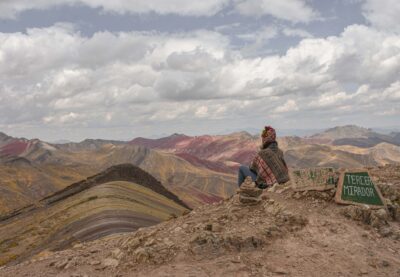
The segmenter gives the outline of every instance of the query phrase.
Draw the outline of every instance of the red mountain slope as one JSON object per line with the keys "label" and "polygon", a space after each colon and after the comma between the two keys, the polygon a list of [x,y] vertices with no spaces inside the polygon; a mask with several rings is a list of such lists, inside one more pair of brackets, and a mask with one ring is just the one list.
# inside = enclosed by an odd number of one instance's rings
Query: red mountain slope
{"label": "red mountain slope", "polygon": [[259,141],[258,137],[251,136],[249,133],[243,132],[225,135],[212,136],[208,135],[191,137],[189,136],[175,134],[166,138],[156,139],[148,139],[138,138],[131,141],[130,144],[143,146],[155,149],[159,149],[174,153],[195,165],[205,167],[216,171],[229,172],[234,172],[239,164],[248,164],[254,156],[258,148]]}

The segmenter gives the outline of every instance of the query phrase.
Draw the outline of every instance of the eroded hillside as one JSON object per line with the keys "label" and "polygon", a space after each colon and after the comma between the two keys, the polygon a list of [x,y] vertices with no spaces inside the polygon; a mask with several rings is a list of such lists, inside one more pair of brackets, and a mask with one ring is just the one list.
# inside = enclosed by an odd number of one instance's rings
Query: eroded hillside
{"label": "eroded hillside", "polygon": [[27,258],[46,249],[63,249],[79,241],[86,241],[96,239],[110,234],[133,231],[141,227],[154,225],[167,219],[180,215],[189,208],[175,195],[166,189],[153,177],[137,167],[127,164],[112,167],[103,172],[70,186],[47,197],[38,202],[23,209],[0,218],[0,263],[17,262]]}
{"label": "eroded hillside", "polygon": [[[146,148],[122,143],[117,141],[87,140],[80,143],[71,143],[60,145],[52,145],[36,140],[19,139],[6,136],[1,139],[0,148],[0,176],[0,216],[12,211],[33,203],[73,183],[86,178],[111,166],[123,163],[128,163],[138,166],[153,175],[167,187],[186,201],[189,205],[194,206],[204,203],[218,201],[232,194],[235,188],[235,177],[230,174],[216,172],[206,168],[196,166],[173,154],[164,153]],[[24,149],[17,150],[11,146],[17,144],[24,144]]]}
{"label": "eroded hillside", "polygon": [[[152,227],[142,228],[136,232],[112,236],[91,242],[74,244],[74,248],[60,252],[45,251],[19,265],[0,269],[0,274],[19,276],[26,274],[34,276],[241,276],[398,276],[400,265],[400,228],[398,215],[381,210],[372,210],[364,207],[340,206],[334,203],[332,199],[334,191],[297,193],[287,186],[265,192],[259,197],[259,191],[246,189],[246,198],[242,197],[243,191],[230,198],[217,204],[200,206],[187,214]],[[360,213],[369,216],[360,218],[356,216]]]}

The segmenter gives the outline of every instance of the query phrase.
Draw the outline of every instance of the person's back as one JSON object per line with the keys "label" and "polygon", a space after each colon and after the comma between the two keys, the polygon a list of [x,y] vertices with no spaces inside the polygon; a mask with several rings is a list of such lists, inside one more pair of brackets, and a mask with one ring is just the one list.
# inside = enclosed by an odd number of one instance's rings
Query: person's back
{"label": "person's back", "polygon": [[287,167],[283,157],[283,153],[278,147],[277,143],[272,143],[266,147],[260,150],[254,159],[250,167],[251,170],[257,173],[256,184],[264,184],[267,186],[271,186],[276,183],[282,184],[289,181],[289,176]]}
{"label": "person's back", "polygon": [[239,169],[239,178],[238,182],[240,187],[243,177],[251,176],[259,187],[264,188],[271,186],[277,183],[281,184],[289,181],[288,169],[282,151],[280,150],[276,141],[276,135],[275,131],[272,127],[268,126],[264,128],[264,129],[261,135],[262,140],[262,144],[261,148],[251,163],[250,167],[241,166]]}

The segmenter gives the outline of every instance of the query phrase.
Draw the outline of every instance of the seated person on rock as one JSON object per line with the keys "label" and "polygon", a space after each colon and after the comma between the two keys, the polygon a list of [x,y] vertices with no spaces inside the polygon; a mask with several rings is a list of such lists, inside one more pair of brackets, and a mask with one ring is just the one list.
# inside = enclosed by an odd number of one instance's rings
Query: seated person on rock
{"label": "seated person on rock", "polygon": [[276,183],[281,184],[289,181],[288,167],[287,166],[283,156],[283,152],[278,148],[278,144],[276,141],[276,131],[271,127],[267,125],[261,133],[262,144],[259,151],[251,163],[250,167],[242,165],[239,167],[238,178],[238,185],[241,185],[247,176],[251,177],[258,187],[264,189],[272,186]]}

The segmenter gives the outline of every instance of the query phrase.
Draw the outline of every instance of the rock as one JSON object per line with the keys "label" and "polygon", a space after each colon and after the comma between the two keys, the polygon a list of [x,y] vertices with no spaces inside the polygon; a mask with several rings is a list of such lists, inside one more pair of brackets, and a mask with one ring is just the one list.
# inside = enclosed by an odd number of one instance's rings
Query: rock
{"label": "rock", "polygon": [[83,247],[83,244],[79,243],[75,244],[73,247],[74,249],[78,249]]}
{"label": "rock", "polygon": [[272,272],[280,275],[284,275],[288,274],[288,271],[283,268],[278,267],[274,269],[273,268]]}
{"label": "rock", "polygon": [[380,264],[381,264],[382,267],[386,267],[390,266],[390,263],[388,261],[384,260],[382,260]]}
{"label": "rock", "polygon": [[101,263],[100,261],[96,260],[92,261],[88,263],[93,266],[98,265],[102,264]]}
{"label": "rock", "polygon": [[255,186],[255,184],[250,177],[247,177],[240,187],[239,192],[239,202],[242,204],[249,205],[253,205],[257,204],[261,201],[260,197],[263,191]]}
{"label": "rock", "polygon": [[370,225],[378,229],[381,235],[387,236],[391,235],[389,233],[388,225],[389,215],[385,209],[373,210],[367,206],[349,206],[342,210],[342,214],[351,219],[362,222],[362,223]]}
{"label": "rock", "polygon": [[257,197],[261,196],[261,195],[263,191],[260,189],[253,187],[255,188],[249,188],[243,187],[245,188],[241,188],[240,192],[240,196],[241,195],[249,197]]}
{"label": "rock", "polygon": [[269,237],[278,236],[281,232],[281,231],[278,226],[274,225],[272,225],[268,227],[267,228],[265,231],[265,235]]}
{"label": "rock", "polygon": [[298,200],[303,196],[298,192],[297,192],[293,194],[292,198],[296,199],[297,200]]}
{"label": "rock", "polygon": [[209,223],[205,225],[204,230],[208,231],[212,231],[212,229],[213,225],[210,223]]}
{"label": "rock", "polygon": [[286,187],[282,188],[278,190],[276,190],[276,192],[277,194],[281,194],[285,192],[291,188],[289,187]]}
{"label": "rock", "polygon": [[277,188],[278,190],[279,185],[280,184],[276,183],[275,184],[267,190],[270,192],[276,192]]}
{"label": "rock", "polygon": [[181,231],[183,229],[180,227],[176,227],[174,230],[175,233],[177,233]]}
{"label": "rock", "polygon": [[249,176],[247,176],[244,181],[241,185],[240,188],[242,188],[242,186],[247,186],[252,187],[250,186],[255,187],[255,185],[251,177]]}
{"label": "rock", "polygon": [[368,224],[370,223],[371,211],[369,208],[370,207],[352,206],[348,206],[342,210],[342,214],[347,217],[354,220],[364,222],[362,223]]}
{"label": "rock", "polygon": [[394,232],[392,236],[393,239],[396,240],[400,240],[400,230],[398,230]]}
{"label": "rock", "polygon": [[56,263],[55,264],[54,266],[58,269],[64,269],[67,265],[69,261],[68,259],[65,259]]}
{"label": "rock", "polygon": [[390,227],[380,227],[378,231],[380,235],[384,236],[382,237],[387,237],[392,235],[393,233]]}
{"label": "rock", "polygon": [[221,232],[223,229],[221,225],[219,224],[213,224],[212,227],[211,231],[214,232]]}
{"label": "rock", "polygon": [[111,252],[111,257],[118,260],[122,258],[123,254],[123,252],[118,248],[117,248],[112,251]]}
{"label": "rock", "polygon": [[391,219],[397,221],[395,220],[400,220],[400,209],[399,205],[395,204],[389,204],[388,206],[387,204],[388,211],[391,218]]}
{"label": "rock", "polygon": [[145,248],[146,247],[151,246],[155,244],[157,242],[153,239],[150,239],[148,240],[144,243]]}
{"label": "rock", "polygon": [[273,205],[275,202],[275,200],[271,199],[270,199],[266,202],[270,205]]}
{"label": "rock", "polygon": [[114,268],[118,266],[119,265],[119,261],[115,259],[111,258],[107,258],[102,261],[102,265],[104,265],[106,267],[110,267]]}
{"label": "rock", "polygon": [[170,239],[166,238],[165,237],[162,241],[162,244],[169,248],[170,248],[174,246],[174,244]]}
{"label": "rock", "polygon": [[134,257],[136,261],[140,263],[143,262],[147,262],[150,258],[150,254],[147,248],[139,247],[134,253],[135,257]]}
{"label": "rock", "polygon": [[239,190],[239,194],[246,197],[252,197],[257,198],[262,195],[263,190],[256,187],[255,183],[254,183],[250,177],[247,177],[240,187]]}
{"label": "rock", "polygon": [[239,201],[243,204],[254,205],[258,204],[262,201],[261,200],[260,198],[249,197],[240,195],[239,197]]}
{"label": "rock", "polygon": [[69,261],[65,266],[64,269],[68,269],[76,265],[77,264],[73,261]]}
{"label": "rock", "polygon": [[388,219],[388,215],[385,209],[380,209],[378,210],[374,213],[377,217],[381,219],[386,220]]}
{"label": "rock", "polygon": [[388,224],[388,221],[389,217],[385,209],[380,209],[376,211],[371,211],[370,218],[370,225],[377,228],[381,228],[380,227]]}

